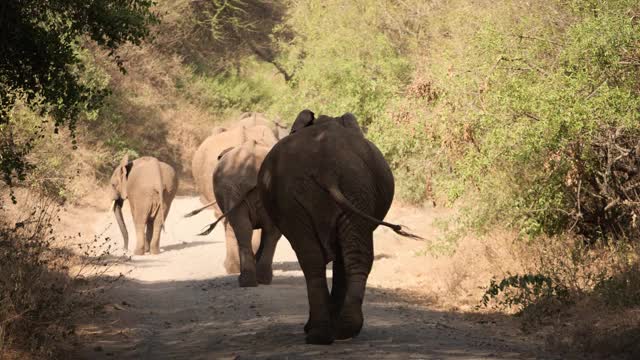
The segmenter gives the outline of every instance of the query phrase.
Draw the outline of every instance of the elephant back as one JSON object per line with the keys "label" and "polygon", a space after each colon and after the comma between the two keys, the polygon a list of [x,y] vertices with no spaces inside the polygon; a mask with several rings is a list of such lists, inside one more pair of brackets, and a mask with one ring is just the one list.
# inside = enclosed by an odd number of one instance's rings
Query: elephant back
{"label": "elephant back", "polygon": [[392,173],[386,161],[376,146],[364,137],[358,126],[344,126],[343,122],[324,119],[319,124],[306,127],[279,141],[267,156],[260,177],[261,181],[265,181],[265,187],[271,187],[273,193],[285,192],[303,186],[308,187],[308,181],[303,179],[312,179],[311,184],[319,181],[325,189],[334,186],[342,190],[347,198],[354,204],[360,204],[359,208],[370,215],[380,219],[384,217],[390,206],[394,195],[394,182]]}
{"label": "elephant back", "polygon": [[258,172],[263,161],[270,148],[253,140],[249,140],[241,145],[233,148],[225,153],[220,159],[213,173],[214,192],[217,200],[223,211],[234,205],[234,202],[239,200],[253,188],[257,185],[257,180]]}
{"label": "elephant back", "polygon": [[225,150],[234,147],[240,146],[248,140],[252,140],[270,147],[278,141],[269,128],[263,125],[257,125],[246,128],[244,127],[236,127],[220,133],[209,136],[199,147],[195,154],[192,163],[192,171],[198,193],[202,196],[205,202],[215,201],[213,172],[218,163],[218,156]]}
{"label": "elephant back", "polygon": [[276,140],[279,139],[279,135],[278,126],[274,121],[269,120],[265,114],[257,112],[244,112],[234,124],[234,127],[241,127],[250,128],[256,126],[264,126],[269,129]]}

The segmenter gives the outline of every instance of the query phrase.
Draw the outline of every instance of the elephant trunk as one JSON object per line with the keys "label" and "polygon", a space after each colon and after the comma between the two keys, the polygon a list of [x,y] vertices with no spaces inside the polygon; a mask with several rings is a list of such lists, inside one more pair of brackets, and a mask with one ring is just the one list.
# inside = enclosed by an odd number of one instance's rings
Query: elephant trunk
{"label": "elephant trunk", "polygon": [[128,234],[122,213],[122,208],[124,200],[120,198],[114,201],[113,206],[113,211],[117,222],[123,237],[124,242],[123,246],[126,251],[128,248]]}

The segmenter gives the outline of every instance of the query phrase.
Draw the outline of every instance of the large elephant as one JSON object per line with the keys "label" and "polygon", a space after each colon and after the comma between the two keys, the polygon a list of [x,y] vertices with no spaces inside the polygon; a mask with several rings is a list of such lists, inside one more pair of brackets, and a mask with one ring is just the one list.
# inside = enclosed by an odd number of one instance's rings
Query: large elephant
{"label": "large elephant", "polygon": [[269,120],[265,114],[257,112],[245,112],[240,115],[237,122],[233,126],[242,126],[249,127],[257,125],[263,125],[269,127],[277,138],[280,139],[288,134],[288,128],[280,123],[279,121],[275,121]]}
{"label": "large elephant", "polygon": [[[191,212],[188,216],[194,215],[208,206],[213,206],[217,217],[222,214],[215,198],[215,181],[213,174],[219,161],[219,156],[224,150],[241,145],[247,141],[253,140],[257,143],[271,148],[278,140],[269,127],[262,125],[257,125],[248,127],[240,126],[229,130],[223,129],[216,131],[203,142],[197,150],[192,161],[192,172],[197,189],[201,197],[201,201],[206,204],[203,208]],[[240,272],[240,260],[238,252],[237,243],[227,236],[227,251],[224,263],[226,272],[231,274]],[[253,248],[257,251],[261,236],[257,230],[252,242]],[[228,225],[225,220],[225,233],[229,233]]]}
{"label": "large elephant", "polygon": [[[224,128],[218,127],[214,128],[211,135],[203,141],[194,154],[192,161],[192,174],[195,181],[196,189],[200,195],[203,203],[211,203],[215,201],[213,181],[213,172],[218,162],[218,156],[222,151],[231,147],[238,146],[249,140],[254,140],[259,143],[271,146],[278,141],[271,128],[264,125],[257,125],[248,127],[242,126],[235,127],[228,130]],[[221,214],[218,209],[215,214],[219,215]]]}
{"label": "large elephant", "polygon": [[[227,250],[228,257],[231,250],[239,253],[240,269],[239,283],[241,287],[255,286],[259,284],[270,284],[272,280],[272,263],[277,242],[282,235],[266,214],[255,190],[258,172],[264,159],[271,147],[260,144],[253,140],[249,140],[240,146],[227,149],[219,155],[219,162],[213,174],[217,204],[224,213],[226,223],[234,230],[230,231],[226,226]],[[261,229],[261,237],[258,250],[255,258],[252,246],[252,235],[254,229]],[[209,233],[215,226],[216,222],[203,234]]]}
{"label": "large elephant", "polygon": [[122,213],[123,202],[128,199],[136,231],[136,247],[133,254],[141,255],[147,252],[154,254],[159,254],[160,233],[177,190],[178,184],[176,173],[171,166],[152,157],[148,156],[141,157],[132,161],[125,155],[111,177],[113,210],[124,240],[124,250],[128,249],[128,234]]}
{"label": "large elephant", "polygon": [[[299,114],[292,127],[291,134],[278,142],[266,157],[259,172],[257,189],[264,208],[272,220],[292,245],[305,276],[310,310],[305,330],[307,344],[330,344],[335,339],[347,339],[355,336],[360,332],[363,322],[362,305],[367,280],[374,259],[372,234],[377,225],[384,225],[404,236],[417,237],[403,231],[401,226],[382,222],[390,207],[394,193],[394,179],[389,166],[376,146],[365,138],[354,116],[348,113],[336,118],[321,116],[317,119],[311,111],[305,110]],[[327,288],[326,265],[333,260],[333,276],[331,294]]]}

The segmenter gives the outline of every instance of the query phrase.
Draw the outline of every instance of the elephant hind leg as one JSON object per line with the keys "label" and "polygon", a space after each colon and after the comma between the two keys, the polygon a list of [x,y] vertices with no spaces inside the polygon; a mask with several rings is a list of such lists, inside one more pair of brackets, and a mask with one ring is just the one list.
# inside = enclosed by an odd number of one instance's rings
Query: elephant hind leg
{"label": "elephant hind leg", "polygon": [[350,223],[348,218],[343,225],[339,227],[339,238],[346,284],[346,290],[343,299],[344,299],[335,325],[335,335],[337,339],[346,339],[354,337],[358,335],[363,325],[363,318],[362,307],[366,286],[367,279],[373,263],[373,236],[372,231],[365,230],[365,227],[359,228]]}
{"label": "elephant hind leg", "polygon": [[257,261],[256,269],[257,275],[258,284],[271,284],[273,276],[272,264],[277,243],[281,235],[280,231],[274,226],[262,228],[260,246],[256,255]]}
{"label": "elephant hind leg", "polygon": [[333,265],[331,295],[331,301],[332,307],[331,312],[334,319],[338,317],[341,311],[346,295],[346,277],[343,257],[341,251],[338,247],[336,250],[336,257],[333,263]]}
{"label": "elephant hind leg", "polygon": [[139,220],[134,217],[134,223],[136,231],[136,246],[134,251],[134,255],[144,255],[145,251],[146,235],[145,231],[148,223]]}
{"label": "elephant hind leg", "polygon": [[150,245],[152,240],[153,230],[153,223],[151,219],[148,219],[145,225],[145,235],[144,252],[146,253],[150,251]]}
{"label": "elephant hind leg", "polygon": [[323,249],[317,236],[310,218],[302,208],[298,211],[293,211],[289,214],[296,217],[288,220],[286,224],[287,228],[286,233],[295,252],[305,277],[309,306],[309,320],[305,326],[306,342],[310,344],[330,344],[334,341],[330,308],[331,303],[326,276],[326,263],[323,254]]}
{"label": "elephant hind leg", "polygon": [[227,274],[235,274],[240,273],[240,262],[238,244],[235,234],[227,219],[224,219],[224,226],[226,246],[226,254],[224,262],[224,266]]}
{"label": "elephant hind leg", "polygon": [[162,214],[158,214],[150,221],[151,227],[151,233],[149,245],[149,252],[152,254],[160,254],[160,245],[159,247],[160,242],[161,230],[163,221],[162,220]]}
{"label": "elephant hind leg", "polygon": [[257,286],[256,267],[255,257],[252,248],[252,244],[253,226],[250,220],[248,209],[244,206],[236,209],[228,216],[230,224],[237,240],[237,244],[240,263],[240,268],[239,285],[242,287],[248,287]]}

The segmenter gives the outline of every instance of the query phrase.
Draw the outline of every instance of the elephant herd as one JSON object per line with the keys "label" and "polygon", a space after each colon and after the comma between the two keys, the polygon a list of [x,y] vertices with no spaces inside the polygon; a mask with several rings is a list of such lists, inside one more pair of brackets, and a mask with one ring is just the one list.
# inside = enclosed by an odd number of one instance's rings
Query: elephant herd
{"label": "elephant herd", "polygon": [[[246,113],[229,129],[217,127],[195,152],[192,163],[192,175],[204,206],[185,216],[191,216],[212,206],[217,218],[201,235],[207,235],[221,220],[225,226],[226,247],[225,268],[228,273],[240,273],[238,284],[242,287],[270,284],[272,280],[272,262],[277,243],[282,235],[287,238],[296,254],[305,278],[309,303],[309,318],[304,327],[307,344],[326,344],[358,336],[363,324],[362,304],[368,276],[373,264],[373,232],[379,224],[388,227],[402,236],[419,238],[404,231],[401,226],[382,221],[389,209],[394,195],[394,177],[382,154],[373,143],[366,139],[354,115],[347,113],[339,117],[318,116],[309,110],[302,110],[295,120],[288,135],[283,133],[283,127],[258,113]],[[128,237],[121,210],[124,200],[128,198],[135,226],[137,242],[134,254],[158,254],[160,233],[178,186],[177,174],[170,166],[151,157],[144,157],[131,161],[125,156],[111,177],[114,214],[122,232],[125,249],[128,245]],[[332,286],[329,292],[325,268],[330,261],[333,266]]]}

